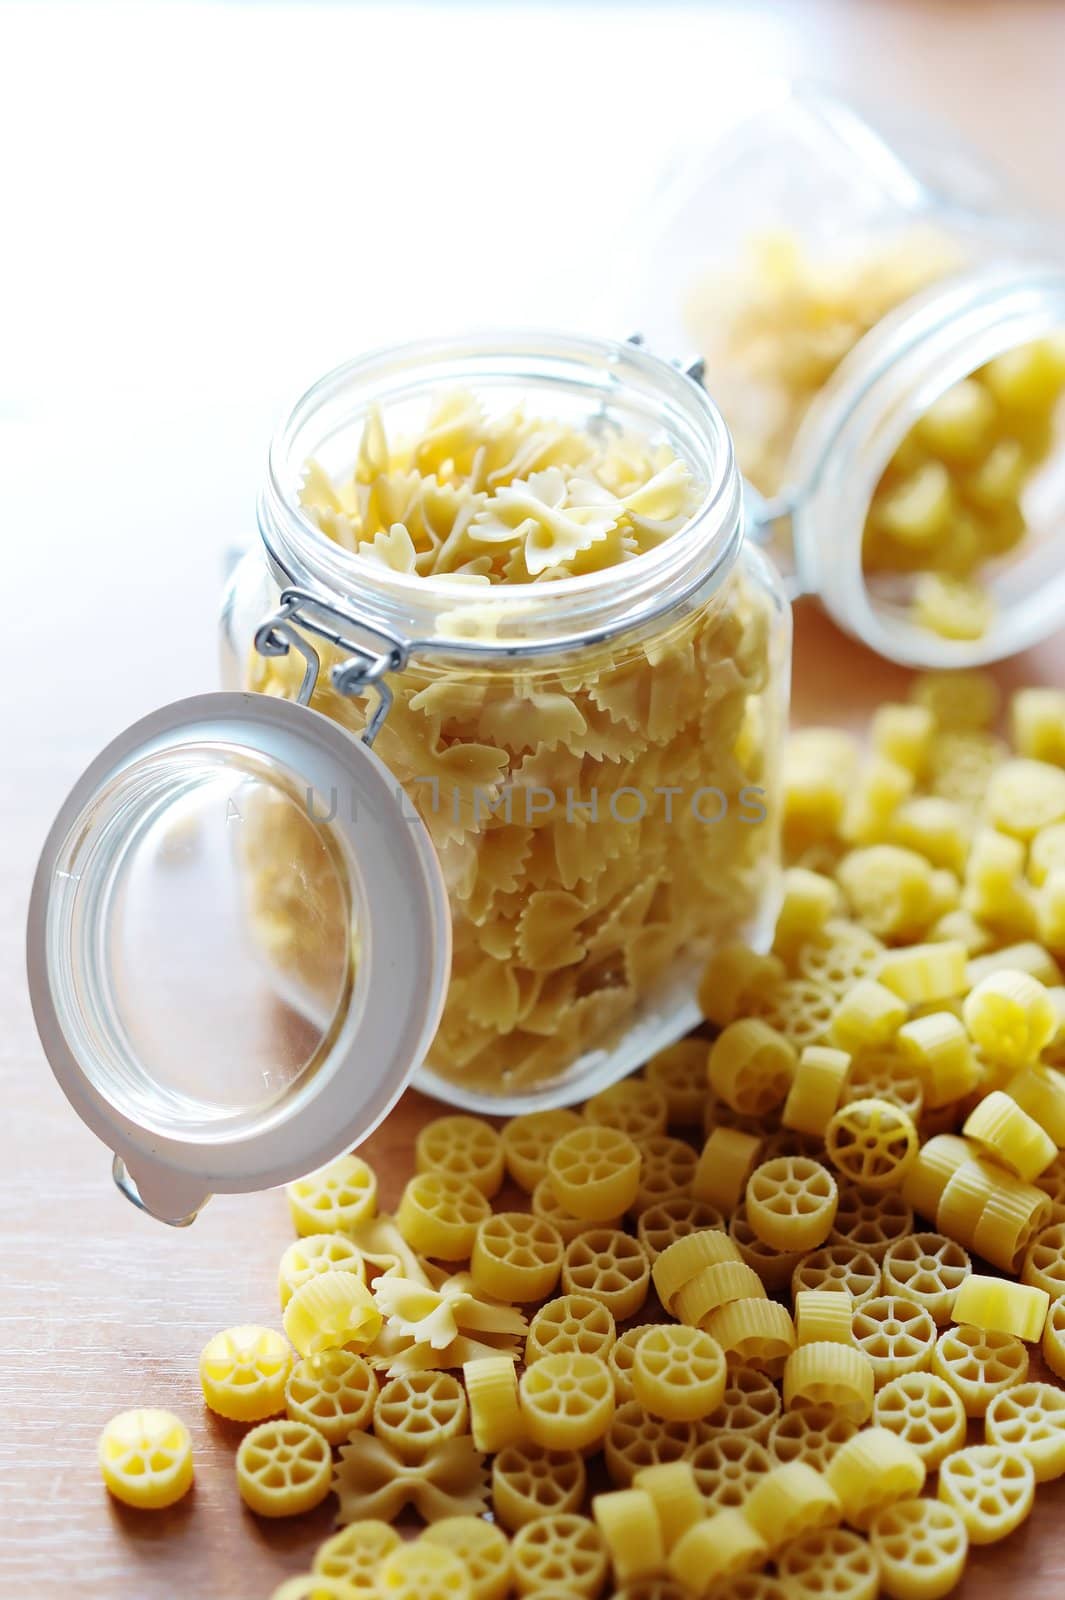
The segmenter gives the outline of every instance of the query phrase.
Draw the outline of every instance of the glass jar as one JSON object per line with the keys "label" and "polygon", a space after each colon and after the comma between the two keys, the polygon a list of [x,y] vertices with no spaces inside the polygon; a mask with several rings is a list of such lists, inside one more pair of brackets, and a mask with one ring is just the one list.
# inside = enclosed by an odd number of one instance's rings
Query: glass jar
{"label": "glass jar", "polygon": [[[65,1093],[116,1154],[116,1177],[127,1195],[168,1221],[187,1220],[211,1191],[260,1188],[301,1174],[365,1138],[409,1081],[460,1107],[509,1113],[586,1098],[697,1024],[696,981],[709,949],[725,938],[768,944],[779,900],[777,759],[787,712],[791,615],[774,571],[744,536],[744,497],[727,429],[703,388],[688,373],[632,344],[537,334],[426,343],[359,359],[322,378],[300,400],[274,440],[258,515],[263,544],[234,569],[223,610],[225,692],[163,709],[116,740],[78,783],[49,835],[35,882],[29,933],[31,996],[45,1049]],[[687,509],[672,522],[654,522],[647,551],[583,574],[510,584],[398,571],[328,534],[305,506],[308,464],[337,481],[357,466],[369,418],[406,431],[424,428],[436,396],[467,391],[492,415],[521,406],[607,451],[624,439],[682,464]],[[450,443],[432,475],[435,495],[449,480]]]}
{"label": "glass jar", "polygon": [[1065,622],[1065,458],[1060,393],[1065,384],[1065,240],[1048,221],[1025,212],[967,151],[897,117],[871,121],[838,99],[801,87],[773,85],[745,124],[711,149],[687,155],[664,185],[629,313],[656,343],[701,352],[708,384],[733,432],[741,470],[767,500],[756,514],[796,593],[816,593],[838,625],[892,660],[925,668],[964,668],[1008,656],[1039,641]]}

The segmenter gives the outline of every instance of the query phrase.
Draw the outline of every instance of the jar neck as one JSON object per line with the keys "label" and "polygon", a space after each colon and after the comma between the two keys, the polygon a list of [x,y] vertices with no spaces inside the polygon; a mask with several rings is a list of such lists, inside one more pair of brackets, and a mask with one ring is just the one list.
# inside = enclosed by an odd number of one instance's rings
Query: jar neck
{"label": "jar neck", "polygon": [[1065,329],[1065,268],[1045,261],[984,268],[957,275],[913,298],[866,335],[836,371],[807,414],[792,453],[787,500],[791,514],[795,561],[802,591],[818,593],[837,623],[891,659],[920,668],[957,668],[982,664],[1025,649],[1058,627],[1065,607],[1065,567],[1056,559],[1029,588],[1011,580],[988,634],[974,642],[942,639],[910,622],[903,612],[876,605],[868,590],[863,565],[863,532],[874,492],[900,444],[928,407],[949,388],[1001,354]]}
{"label": "jar neck", "polygon": [[[633,344],[524,332],[425,342],[368,355],[334,370],[305,392],[271,443],[267,481],[258,504],[259,530],[278,581],[317,591],[413,644],[445,645],[450,653],[482,657],[508,653],[553,653],[630,632],[694,596],[706,596],[730,571],[742,542],[741,484],[727,429],[705,390],[686,373]],[[446,388],[469,388],[489,406],[538,408],[578,427],[630,427],[665,440],[687,464],[702,492],[690,521],[653,550],[623,564],[571,579],[476,588],[447,579],[397,573],[346,550],[324,535],[300,507],[300,489],[307,461],[319,458],[330,472],[351,471],[366,415],[376,405],[389,420]],[[474,622],[479,638],[463,636]]]}

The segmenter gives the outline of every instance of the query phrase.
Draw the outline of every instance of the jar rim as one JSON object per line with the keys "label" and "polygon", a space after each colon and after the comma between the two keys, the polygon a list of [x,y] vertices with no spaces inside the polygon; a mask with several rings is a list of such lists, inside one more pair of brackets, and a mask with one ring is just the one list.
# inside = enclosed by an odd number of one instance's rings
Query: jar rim
{"label": "jar rim", "polygon": [[[444,643],[457,654],[495,654],[510,648],[561,649],[626,632],[650,620],[695,591],[715,587],[732,567],[742,541],[741,485],[730,436],[721,414],[703,387],[683,370],[634,343],[539,330],[507,330],[425,340],[374,350],[333,368],[304,391],[276,432],[269,450],[267,481],[259,502],[259,528],[270,562],[285,581],[320,587],[333,596],[356,597],[371,620],[396,628],[414,642]],[[405,574],[371,563],[332,541],[299,506],[298,489],[317,434],[320,442],[346,432],[355,446],[354,430],[373,403],[387,406],[400,398],[426,397],[435,389],[465,385],[476,390],[505,386],[619,403],[663,427],[703,488],[702,498],[686,524],[653,549],[623,564],[574,577],[472,590],[447,578]],[[498,620],[494,639],[439,638],[440,618],[488,602]]]}

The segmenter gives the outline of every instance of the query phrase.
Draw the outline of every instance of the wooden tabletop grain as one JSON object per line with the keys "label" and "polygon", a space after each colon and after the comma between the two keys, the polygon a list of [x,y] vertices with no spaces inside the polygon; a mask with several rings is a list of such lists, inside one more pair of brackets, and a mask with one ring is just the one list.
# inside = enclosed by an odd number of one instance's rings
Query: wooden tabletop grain
{"label": "wooden tabletop grain", "polygon": [[[209,333],[215,364],[202,355],[205,287],[226,269],[210,252],[238,196],[222,143],[217,191],[195,131],[205,118],[223,116],[255,182],[255,141],[286,115],[282,62],[291,36],[300,74],[333,72],[335,54],[347,55],[355,93],[375,64],[357,57],[371,8],[211,7],[71,8],[0,6],[0,73],[46,120],[13,161],[12,183],[31,171],[32,213],[4,250],[21,292],[2,297],[15,352],[45,351],[15,393],[0,380],[0,525],[6,581],[0,624],[4,668],[0,785],[0,1592],[140,1600],[263,1600],[285,1574],[300,1570],[329,1525],[328,1504],[307,1520],[273,1526],[248,1514],[234,1490],[232,1432],[202,1407],[196,1357],[210,1333],[239,1320],[277,1324],[276,1261],[291,1235],[282,1194],[214,1200],[191,1230],[170,1231],[134,1211],[111,1187],[108,1154],[79,1123],[46,1069],[26,1004],[22,949],[24,914],[34,861],[54,809],[100,744],[156,703],[213,686],[213,619],[224,547],[247,535],[262,447],[281,400],[267,382],[273,333],[241,324],[241,297],[233,290]],[[811,3],[595,8],[589,16],[484,5],[463,12],[454,53],[498,36],[510,71],[520,75],[523,37],[548,61],[551,29],[572,29],[591,72],[593,41],[624,51],[637,82],[640,52],[674,63],[678,96],[689,103],[698,83],[752,71],[751,48],[782,70],[814,74],[852,91],[904,99],[946,118],[1049,209],[1065,210],[1060,184],[1065,78],[1065,8],[1016,0],[967,4],[960,0],[815,0]],[[196,1489],[179,1507],[156,1517],[124,1511],[103,1492],[94,1465],[96,1434],[113,1411],[140,1403],[171,1407],[189,1422],[196,1455]],[[906,675],[873,659],[805,604],[796,620],[795,705],[799,718],[856,720],[877,701],[904,691]],[[973,1554],[960,1594],[964,1600],[993,1600],[1007,1585],[1018,1600],[1059,1600],[1065,1589],[1065,1486],[1041,1489],[1029,1525],[1004,1545]],[[167,233],[160,201],[128,185],[117,157],[162,137],[152,104],[177,92],[166,53],[192,38],[204,78],[180,86],[196,168],[159,171],[179,224]],[[269,290],[289,311],[302,300],[311,319],[319,272],[336,269],[330,243],[349,225],[319,202],[299,218],[301,185],[314,166],[314,119],[302,115],[285,216],[305,228],[304,276]],[[381,1177],[384,1203],[394,1200],[408,1170],[413,1134],[432,1107],[410,1094],[365,1151]],[[99,75],[101,116],[129,103],[121,145],[96,148],[92,115],[70,112],[67,96]],[[1002,669],[1003,682],[1060,681],[1065,640]],[[98,327],[83,285],[101,263],[125,285]],[[152,282],[133,294],[122,274],[153,250],[156,263],[177,260],[164,298]],[[420,235],[408,227],[389,262],[411,295],[409,252]],[[337,356],[378,331],[353,314]],[[447,66],[429,118],[447,139]],[[553,113],[540,94],[519,128],[534,150],[537,117]],[[382,37],[400,51],[405,26],[398,6]],[[140,357],[154,362],[150,383],[126,384]],[[274,217],[255,247],[268,274]],[[534,208],[541,180],[533,162],[523,182]],[[298,42],[304,20],[314,39],[313,64]],[[51,350],[46,329],[59,324],[67,347]],[[140,47],[156,27],[163,39],[156,56]],[[184,344],[197,353],[195,380],[181,361]],[[176,286],[199,292],[195,318]],[[240,325],[239,364],[224,331]],[[263,95],[269,53],[280,78]],[[687,40],[697,40],[705,68],[687,57]],[[300,316],[290,316],[290,348],[298,344]],[[238,363],[247,385],[235,395],[231,380]],[[53,242],[34,260],[34,237]]]}

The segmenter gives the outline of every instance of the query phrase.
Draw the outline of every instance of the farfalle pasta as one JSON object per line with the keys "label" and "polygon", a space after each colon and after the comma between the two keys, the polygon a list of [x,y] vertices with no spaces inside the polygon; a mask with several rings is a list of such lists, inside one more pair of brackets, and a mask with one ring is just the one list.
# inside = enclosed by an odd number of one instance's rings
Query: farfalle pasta
{"label": "farfalle pasta", "polygon": [[[758,584],[737,568],[708,597],[669,608],[655,623],[561,646],[556,653],[462,658],[462,644],[491,645],[511,615],[493,596],[521,585],[534,597],[544,583],[604,576],[623,594],[624,568],[691,524],[706,490],[671,447],[612,424],[580,426],[515,410],[494,416],[472,392],[443,391],[433,399],[422,432],[401,438],[381,412],[370,412],[346,477],[308,462],[301,497],[303,514],[355,560],[370,588],[383,569],[454,593],[438,622],[435,646],[387,678],[394,698],[374,745],[429,831],[443,867],[453,918],[452,974],[447,1003],[427,1064],[432,1072],[480,1095],[527,1094],[564,1077],[588,1050],[611,1046],[697,955],[755,924],[772,874],[774,797],[771,764],[778,714],[772,605]],[[270,870],[252,843],[252,915],[270,930],[271,950],[286,963],[286,907],[318,891],[299,817],[271,816]],[[299,690],[303,663],[294,652],[250,662],[251,687],[292,699]],[[358,734],[366,727],[367,703],[338,695],[324,669],[310,704]],[[307,980],[317,921],[297,908],[300,975]],[[340,659],[330,645],[323,653],[323,669]]]}

